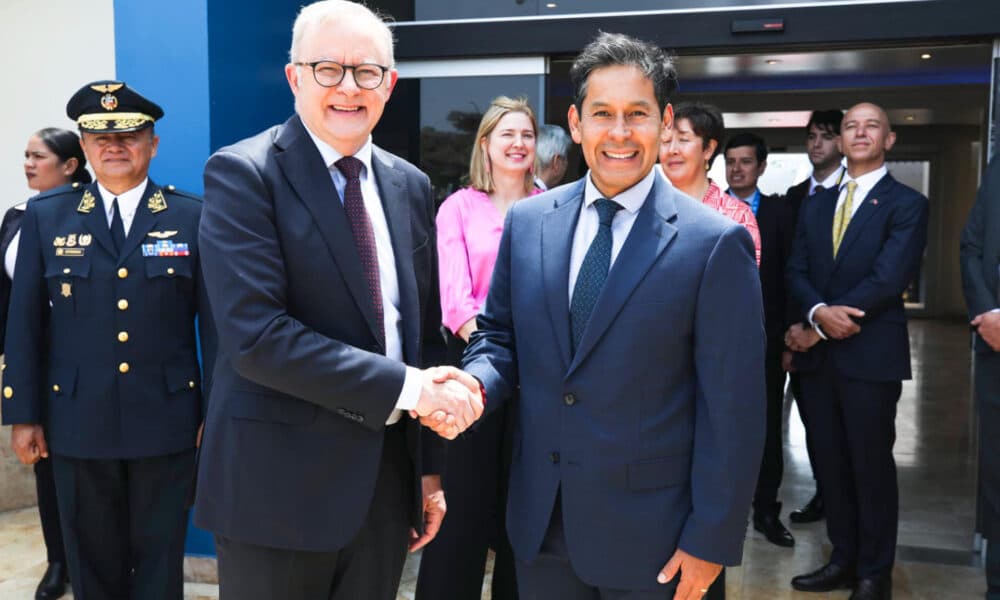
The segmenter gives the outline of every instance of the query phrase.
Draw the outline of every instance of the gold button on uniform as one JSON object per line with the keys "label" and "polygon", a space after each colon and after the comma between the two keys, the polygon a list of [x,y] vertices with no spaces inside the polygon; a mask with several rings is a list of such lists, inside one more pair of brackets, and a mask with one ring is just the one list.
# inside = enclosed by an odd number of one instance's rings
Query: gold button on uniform
{"label": "gold button on uniform", "polygon": [[128,274],[128,270],[126,268],[122,267],[117,271],[117,275],[119,279],[123,279],[127,278]]}
{"label": "gold button on uniform", "polygon": [[120,373],[124,374],[128,372],[130,367],[128,363],[126,362],[121,362],[118,368]]}
{"label": "gold button on uniform", "polygon": [[117,337],[118,341],[123,343],[128,341],[129,337],[128,333],[126,331],[122,331],[120,332],[119,332]]}
{"label": "gold button on uniform", "polygon": [[128,301],[125,299],[120,299],[117,304],[117,306],[120,311],[124,311],[128,309]]}
{"label": "gold button on uniform", "polygon": [[192,379],[188,383],[188,387],[192,389],[194,388],[196,384],[195,383]]}
{"label": "gold button on uniform", "polygon": [[4,398],[8,399],[12,398],[13,394],[13,389],[9,386],[5,386],[3,390],[3,394]]}
{"label": "gold button on uniform", "polygon": [[52,386],[53,391],[55,392],[59,392],[60,390],[60,386],[57,384],[56,384]]}
{"label": "gold button on uniform", "polygon": [[171,275],[175,274],[175,269],[172,267],[168,267],[167,272],[167,274]]}
{"label": "gold button on uniform", "polygon": [[71,273],[71,269],[67,267],[68,268],[64,268],[63,271],[64,274],[69,274]]}

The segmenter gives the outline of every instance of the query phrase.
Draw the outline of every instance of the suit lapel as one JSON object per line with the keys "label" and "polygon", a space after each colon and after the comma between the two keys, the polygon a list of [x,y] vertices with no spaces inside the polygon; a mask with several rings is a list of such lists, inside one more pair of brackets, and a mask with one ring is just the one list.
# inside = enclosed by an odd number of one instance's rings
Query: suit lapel
{"label": "suit lapel", "polygon": [[609,273],[583,334],[569,369],[570,374],[591,351],[617,316],[629,297],[651,267],[659,258],[676,234],[676,227],[669,222],[676,214],[676,205],[672,195],[678,193],[656,177],[653,187],[639,211],[631,230]]}
{"label": "suit lapel", "polygon": [[293,116],[284,124],[275,141],[280,151],[275,154],[276,161],[301,201],[312,216],[320,233],[343,276],[350,293],[376,339],[381,328],[376,327],[375,315],[361,263],[346,214],[329,172],[318,150],[302,124],[298,116]]}
{"label": "suit lapel", "polygon": [[[886,174],[870,191],[856,211],[849,222],[842,239],[835,262],[835,266],[840,264],[843,259],[844,255],[848,253],[851,245],[859,236],[867,221],[881,209],[879,198],[885,196],[895,181],[890,175]],[[832,227],[831,229],[831,249],[832,247]]]}
{"label": "suit lapel", "polygon": [[382,205],[386,217],[392,243],[399,293],[399,305],[403,329],[402,343],[404,362],[415,364],[419,351],[419,328],[422,321],[419,317],[419,306],[416,281],[413,265],[413,250],[410,214],[410,200],[407,193],[404,175],[392,166],[392,157],[377,147],[373,147],[372,166]]}
{"label": "suit lapel", "polygon": [[[142,198],[138,206],[127,236],[118,257],[118,263],[124,262],[132,252],[136,250],[148,233],[156,224],[159,212],[154,214],[150,208],[150,199],[156,193],[162,194],[162,189],[149,179]],[[164,205],[165,210],[169,210],[169,205]]]}
{"label": "suit lapel", "polygon": [[89,211],[82,214],[84,225],[97,243],[112,257],[117,256],[111,236],[106,214],[104,200],[100,193],[97,183],[93,182],[87,186],[87,190],[95,199],[95,204]]}
{"label": "suit lapel", "polygon": [[563,362],[564,368],[572,362],[568,288],[570,259],[574,233],[582,202],[586,179],[582,179],[575,185],[571,186],[561,198],[557,198],[552,209],[543,214],[541,242],[541,257],[543,284],[550,317]]}

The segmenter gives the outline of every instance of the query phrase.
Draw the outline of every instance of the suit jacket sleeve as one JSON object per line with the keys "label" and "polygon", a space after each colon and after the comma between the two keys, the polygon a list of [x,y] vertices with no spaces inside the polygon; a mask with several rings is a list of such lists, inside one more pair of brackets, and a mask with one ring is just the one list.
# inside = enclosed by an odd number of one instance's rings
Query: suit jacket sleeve
{"label": "suit jacket sleeve", "polygon": [[507,214],[489,290],[483,310],[477,318],[477,331],[473,332],[463,358],[463,368],[481,381],[486,391],[487,404],[486,411],[491,412],[507,399],[518,385],[518,374],[514,327],[511,303],[511,240],[515,227],[513,220],[516,210],[513,206]]}
{"label": "suit jacket sleeve", "polygon": [[963,290],[969,314],[970,320],[983,313],[998,308],[996,285],[987,282],[985,274],[987,269],[992,269],[996,274],[997,264],[984,265],[984,250],[987,234],[996,235],[1000,230],[1000,223],[989,221],[989,205],[1000,201],[1000,160],[994,160],[990,165],[983,183],[979,190],[961,237],[960,248],[960,260]]}
{"label": "suit jacket sleeve", "polygon": [[809,280],[808,271],[809,266],[807,233],[809,210],[816,203],[810,200],[810,206],[802,206],[795,217],[797,221],[791,252],[785,272],[787,290],[790,297],[790,301],[797,313],[792,321],[807,321],[807,313],[810,308],[825,301]]}
{"label": "suit jacket sleeve", "polygon": [[678,545],[691,555],[720,564],[738,564],[744,539],[749,505],[759,470],[765,434],[765,387],[763,371],[765,344],[762,304],[758,302],[743,302],[740,310],[732,310],[732,298],[760,298],[761,292],[751,239],[741,228],[731,228],[719,238],[706,266],[698,293],[694,333],[694,361],[697,382],[691,482],[691,512],[684,526]]}
{"label": "suit jacket sleeve", "polygon": [[49,312],[48,294],[44,274],[44,264],[38,230],[37,213],[33,204],[29,203],[21,223],[21,234],[15,268],[15,280],[12,286],[8,324],[5,343],[5,359],[4,386],[13,390],[12,398],[4,398],[2,412],[3,424],[38,424],[42,422],[41,395],[46,383],[41,381],[46,353],[46,335]]}
{"label": "suit jacket sleeve", "polygon": [[256,164],[250,158],[232,151],[219,151],[208,160],[205,172],[205,202],[200,228],[200,241],[205,279],[221,347],[239,375],[262,385],[316,404],[328,410],[349,410],[364,417],[363,425],[375,431],[381,430],[394,407],[405,378],[405,364],[376,353],[369,352],[321,334],[289,314],[286,297],[287,281],[277,227],[276,203]]}
{"label": "suit jacket sleeve", "polygon": [[[444,364],[446,350],[443,336],[439,335],[441,320],[441,311],[438,280],[439,275],[438,256],[435,251],[432,255],[433,262],[427,276],[433,278],[428,287],[430,298],[425,302],[424,320],[421,330],[423,335],[421,352],[422,368]],[[444,473],[446,462],[446,447],[445,440],[427,428],[420,427],[422,465],[423,475],[435,474],[439,475]],[[435,203],[429,178],[421,172],[420,188],[425,209],[421,216],[427,224],[430,234],[429,245],[437,249],[437,233],[435,225]]]}
{"label": "suit jacket sleeve", "polygon": [[210,307],[207,290],[205,285],[203,269],[199,266],[196,279],[196,290],[198,306],[197,320],[198,326],[198,338],[202,361],[202,400],[201,413],[203,421],[206,416],[211,395],[212,381],[218,345],[218,339],[213,316]]}
{"label": "suit jacket sleeve", "polygon": [[917,272],[921,261],[927,238],[927,226],[929,210],[927,198],[909,189],[899,205],[895,207],[889,223],[888,233],[868,275],[844,295],[830,299],[830,304],[851,306],[866,311],[866,318],[871,318],[899,301],[900,296]]}

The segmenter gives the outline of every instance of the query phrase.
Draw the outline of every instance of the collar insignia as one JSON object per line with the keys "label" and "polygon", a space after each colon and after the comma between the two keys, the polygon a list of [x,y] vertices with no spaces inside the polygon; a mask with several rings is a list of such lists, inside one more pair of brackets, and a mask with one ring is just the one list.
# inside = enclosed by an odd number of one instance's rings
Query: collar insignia
{"label": "collar insignia", "polygon": [[90,190],[85,191],[77,208],[77,211],[81,213],[88,214],[93,210],[96,204],[96,200]]}

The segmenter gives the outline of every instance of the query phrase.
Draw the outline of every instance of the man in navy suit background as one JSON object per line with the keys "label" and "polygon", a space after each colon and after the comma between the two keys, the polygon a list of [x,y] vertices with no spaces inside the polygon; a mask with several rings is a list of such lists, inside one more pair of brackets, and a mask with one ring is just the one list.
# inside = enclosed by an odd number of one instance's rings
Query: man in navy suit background
{"label": "man in navy suit background", "polygon": [[508,212],[488,299],[463,364],[485,386],[488,410],[500,405],[520,386],[508,509],[508,530],[517,561],[519,593],[522,600],[561,598],[701,598],[722,567],[740,562],[750,501],[764,443],[764,334],[761,302],[751,302],[734,310],[732,298],[761,298],[752,239],[743,227],[675,190],[654,168],[663,131],[673,123],[669,97],[677,84],[672,62],[659,48],[623,35],[603,33],[583,50],[570,71],[576,95],[567,118],[590,171],[583,179],[520,202]]}
{"label": "man in navy suit background", "polygon": [[819,192],[802,205],[792,255],[787,268],[788,287],[810,328],[794,325],[787,335],[790,348],[801,352],[794,360],[802,379],[803,398],[800,407],[810,427],[819,483],[823,489],[827,518],[827,532],[834,547],[828,563],[816,571],[793,578],[793,588],[803,591],[827,591],[838,588],[853,588],[852,600],[890,599],[898,516],[898,490],[892,449],[895,438],[894,418],[903,380],[911,377],[908,334],[902,294],[918,272],[926,242],[928,199],[892,178],[885,165],[885,156],[896,140],[884,109],[866,102],[851,107],[842,119],[841,142],[848,169],[840,188]]}
{"label": "man in navy suit background", "polygon": [[409,415],[427,417],[440,412],[450,438],[482,413],[478,384],[471,390],[454,381],[435,383],[434,374],[408,366],[442,362],[433,201],[428,177],[412,165],[372,144],[371,134],[396,83],[391,33],[384,22],[362,5],[340,0],[327,0],[304,7],[295,22],[286,76],[295,100],[296,114],[284,123],[214,153],[205,167],[206,204],[201,230],[206,278],[220,333],[219,359],[202,450],[194,521],[216,534],[221,598],[302,600],[395,599],[408,545],[412,551],[432,540],[446,511],[439,476],[443,447]]}

